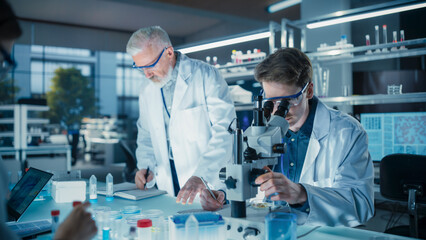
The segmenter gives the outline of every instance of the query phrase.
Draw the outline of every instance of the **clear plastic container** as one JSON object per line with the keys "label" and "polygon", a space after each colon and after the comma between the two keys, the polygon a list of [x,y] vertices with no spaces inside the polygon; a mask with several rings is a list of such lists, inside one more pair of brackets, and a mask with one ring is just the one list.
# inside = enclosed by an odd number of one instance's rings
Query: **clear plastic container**
{"label": "clear plastic container", "polygon": [[[109,207],[99,207],[95,209],[94,210],[93,215],[94,213],[94,219],[98,228],[99,229],[109,228],[111,224],[110,223],[110,212],[111,212]],[[103,238],[103,231],[99,230],[98,233],[98,238]]]}
{"label": "clear plastic container", "polygon": [[108,173],[106,177],[106,201],[113,201],[114,198],[113,193],[114,193],[113,188],[113,176],[110,174],[112,173]]}
{"label": "clear plastic container", "polygon": [[265,218],[266,240],[296,240],[297,236],[297,219],[296,215],[292,213],[277,212],[273,212],[268,214]]}
{"label": "clear plastic container", "polygon": [[137,225],[138,239],[141,240],[151,240],[152,238],[152,230],[151,232],[152,225],[152,221],[149,219],[140,219],[139,221],[138,219]]}
{"label": "clear plastic container", "polygon": [[89,196],[90,202],[97,202],[97,180],[96,176],[92,175],[89,180]]}
{"label": "clear plastic container", "polygon": [[185,223],[185,239],[188,240],[198,240],[199,238],[199,225],[198,221],[192,213],[187,219]]}
{"label": "clear plastic container", "polygon": [[120,239],[122,236],[122,230],[123,220],[122,215],[120,211],[110,211],[109,216],[109,226],[111,229],[111,235],[112,239]]}
{"label": "clear plastic container", "polygon": [[125,206],[125,207],[121,209],[121,213],[124,215],[133,215],[140,214],[141,212],[141,211],[140,207],[132,205],[128,205],[130,206]]}
{"label": "clear plastic container", "polygon": [[[188,220],[191,216],[195,217],[198,223],[198,239],[207,240],[226,239],[225,221],[220,214],[211,212],[198,212],[200,213],[186,214],[181,214],[175,215],[170,217],[169,222],[169,234],[170,240],[180,240],[185,239],[185,235],[187,227],[190,228],[191,225],[185,225],[191,223],[195,228],[195,221],[191,220],[189,223]],[[195,239],[196,234],[195,233],[191,235],[195,237],[190,239]]]}
{"label": "clear plastic container", "polygon": [[53,235],[55,234],[57,227],[58,229],[59,223],[59,219],[60,211],[58,210],[52,210],[51,213],[52,221],[52,225],[51,230]]}
{"label": "clear plastic container", "polygon": [[137,224],[138,220],[148,218],[144,215],[140,214],[138,215],[134,215],[126,217],[125,221],[128,227],[135,226],[133,227],[137,227]]}
{"label": "clear plastic container", "polygon": [[156,209],[152,209],[144,211],[142,213],[146,218],[151,220],[152,222],[152,239],[157,240],[159,240],[163,238],[161,238],[164,227],[164,223],[163,218],[164,220],[163,213],[164,215],[163,211]]}

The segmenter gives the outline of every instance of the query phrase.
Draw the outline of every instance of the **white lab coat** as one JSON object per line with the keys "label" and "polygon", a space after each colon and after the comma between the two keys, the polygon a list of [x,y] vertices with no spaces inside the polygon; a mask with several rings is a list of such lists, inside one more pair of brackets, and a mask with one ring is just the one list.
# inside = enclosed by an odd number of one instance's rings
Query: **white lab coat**
{"label": "white lab coat", "polygon": [[[227,84],[215,68],[203,62],[189,58],[181,53],[179,68],[170,115],[169,130],[170,143],[173,153],[176,170],[181,189],[191,176],[203,177],[216,188],[221,185],[218,177],[220,169],[232,158],[232,136],[227,130],[229,125],[236,116],[234,106],[230,96]],[[146,79],[142,84],[139,99],[139,105],[140,115],[137,123],[138,131],[136,155],[139,169],[145,169],[149,166],[154,172],[158,188],[165,190],[170,194],[174,193],[167,145],[163,109],[163,103],[160,89]]]}
{"label": "white lab coat", "polygon": [[306,224],[336,226],[342,225],[352,227],[362,224],[372,217],[374,213],[374,201],[373,180],[374,174],[372,161],[368,152],[368,141],[366,132],[358,121],[348,115],[329,108],[319,101],[316,110],[313,128],[299,182],[306,188],[310,208],[310,212],[306,217]]}

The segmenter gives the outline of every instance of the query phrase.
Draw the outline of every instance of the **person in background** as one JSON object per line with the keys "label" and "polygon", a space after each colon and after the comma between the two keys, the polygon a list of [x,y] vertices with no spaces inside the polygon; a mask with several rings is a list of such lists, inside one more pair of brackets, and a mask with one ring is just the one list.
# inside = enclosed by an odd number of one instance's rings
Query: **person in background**
{"label": "person in background", "polygon": [[205,188],[201,180],[201,176],[216,187],[220,182],[218,176],[220,169],[232,156],[232,137],[227,130],[229,125],[236,116],[234,106],[229,93],[228,86],[216,68],[204,62],[192,59],[179,52],[174,50],[168,35],[161,27],[154,26],[138,29],[130,38],[127,45],[127,53],[131,55],[134,61],[133,69],[141,71],[143,80],[141,84],[139,98],[139,118],[137,122],[138,131],[136,155],[139,169],[135,177],[135,182],[139,189],[145,189],[145,184],[155,179],[158,188],[165,190],[171,195],[177,196],[177,202],[187,203],[191,204],[198,193]]}
{"label": "person in background", "polygon": [[[283,140],[287,143],[287,151],[273,168],[273,171],[260,176],[255,180],[256,184],[260,184],[260,190],[273,201],[284,201],[288,203],[293,211],[297,213],[299,218],[298,222],[317,225],[337,226],[341,225],[353,227],[364,223],[374,215],[373,164],[368,151],[368,145],[367,134],[358,121],[346,114],[328,107],[314,96],[314,86],[312,82],[312,68],[309,58],[300,50],[293,48],[284,48],[278,50],[259,63],[255,70],[255,79],[262,84],[265,99],[274,102],[274,113],[281,101],[286,100],[291,104],[286,119],[291,127]],[[215,210],[222,207],[222,202],[215,201],[206,190],[201,193],[201,202],[204,209],[209,210]],[[214,194],[223,199],[223,192],[214,190]]]}
{"label": "person in background", "polygon": [[[0,81],[3,81],[7,76],[8,71],[13,68],[15,64],[10,55],[10,53],[14,40],[18,38],[22,33],[15,16],[9,4],[4,0],[0,0],[0,77]],[[97,233],[97,228],[89,213],[85,209],[91,205],[88,203],[84,203],[74,208],[67,218],[65,220],[58,228],[54,237],[54,239],[82,240],[86,239],[90,239]],[[7,212],[6,207],[8,192],[8,179],[3,161],[0,155],[0,233],[1,239],[7,239],[9,240],[18,239],[17,235],[9,229],[5,223],[7,220]]]}

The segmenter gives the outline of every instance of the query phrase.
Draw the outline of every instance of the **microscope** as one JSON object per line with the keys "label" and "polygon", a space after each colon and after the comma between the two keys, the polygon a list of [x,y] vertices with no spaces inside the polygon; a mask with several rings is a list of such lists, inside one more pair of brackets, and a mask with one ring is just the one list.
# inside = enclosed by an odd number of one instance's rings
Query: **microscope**
{"label": "microscope", "polygon": [[236,128],[231,131],[234,138],[233,161],[222,168],[219,174],[219,178],[225,182],[227,198],[230,202],[230,214],[229,208],[219,211],[225,218],[228,239],[265,239],[264,219],[269,210],[267,208],[262,211],[246,208],[246,200],[256,197],[259,185],[255,185],[255,179],[259,176],[267,172],[263,166],[273,165],[277,164],[280,156],[285,153],[286,146],[282,140],[288,130],[289,125],[285,118],[289,109],[289,104],[286,100],[281,101],[274,115],[271,115],[274,108],[274,103],[268,100],[262,107],[263,97],[260,95],[254,97],[253,122],[251,126],[243,133],[237,121]]}

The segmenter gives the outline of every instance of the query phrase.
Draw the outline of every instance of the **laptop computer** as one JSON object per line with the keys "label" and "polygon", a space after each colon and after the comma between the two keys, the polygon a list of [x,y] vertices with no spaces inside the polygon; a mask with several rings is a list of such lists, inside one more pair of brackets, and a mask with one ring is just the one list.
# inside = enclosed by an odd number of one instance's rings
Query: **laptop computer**
{"label": "laptop computer", "polygon": [[11,191],[10,198],[7,203],[8,221],[18,221],[26,210],[37,196],[53,175],[53,174],[34,168],[29,168],[25,175],[21,178]]}

